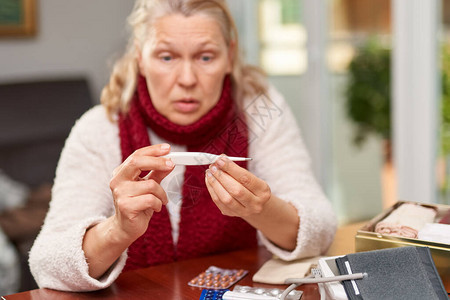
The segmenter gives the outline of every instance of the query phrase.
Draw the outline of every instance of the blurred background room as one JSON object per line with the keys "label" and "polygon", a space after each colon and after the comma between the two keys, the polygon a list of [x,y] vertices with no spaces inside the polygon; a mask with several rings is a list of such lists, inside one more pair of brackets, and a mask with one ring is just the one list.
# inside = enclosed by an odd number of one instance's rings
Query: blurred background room
{"label": "blurred background room", "polygon": [[[336,211],[341,225],[370,219],[399,200],[432,203],[450,204],[450,49],[449,45],[450,13],[450,0],[329,0],[227,0],[239,30],[241,47],[246,61],[264,69],[273,85],[284,95],[294,112],[312,159],[314,172]],[[41,225],[51,196],[50,191],[57,161],[65,139],[76,119],[91,106],[99,103],[100,93],[108,78],[112,64],[126,46],[126,18],[132,9],[133,1],[113,0],[82,1],[70,0],[0,0],[0,295],[37,288],[27,268],[28,251]]]}

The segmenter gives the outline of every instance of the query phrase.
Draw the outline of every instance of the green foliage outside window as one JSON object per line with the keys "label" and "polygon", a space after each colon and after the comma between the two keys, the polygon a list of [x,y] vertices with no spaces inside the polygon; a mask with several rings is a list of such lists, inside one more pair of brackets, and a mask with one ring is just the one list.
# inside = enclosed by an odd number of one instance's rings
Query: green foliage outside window
{"label": "green foliage outside window", "polygon": [[350,119],[356,126],[356,131],[354,137],[354,143],[359,146],[363,144],[368,136],[372,134],[378,135],[384,139],[389,140],[391,136],[390,107],[390,50],[380,45],[377,41],[372,39],[361,47],[349,66],[349,84],[346,93],[346,108],[347,114]]}
{"label": "green foliage outside window", "polygon": [[[390,50],[375,40],[370,40],[358,50],[358,54],[353,59],[349,68],[349,84],[346,91],[346,110],[349,118],[355,126],[354,144],[361,146],[369,135],[377,135],[386,141],[387,148],[385,154],[385,159],[390,159],[391,119],[390,113],[391,101],[390,83],[391,79],[390,72]],[[441,57],[441,86],[440,121],[439,130],[440,138],[439,155],[445,163],[446,173],[449,174],[450,169],[450,45],[442,46]],[[449,203],[450,191],[450,178],[447,174],[443,178],[438,178],[440,194],[444,202]]]}
{"label": "green foliage outside window", "polygon": [[442,77],[441,81],[442,87],[441,118],[441,126],[440,130],[441,138],[441,146],[440,151],[442,156],[446,156],[450,154],[450,46],[443,46],[442,57],[441,71]]}
{"label": "green foliage outside window", "polygon": [[[376,40],[371,39],[359,49],[357,54],[352,61],[349,68],[349,83],[346,92],[346,108],[347,114],[350,119],[356,126],[356,131],[354,137],[354,143],[359,146],[363,144],[367,137],[372,134],[377,135],[383,139],[387,140],[391,140],[391,95],[390,86],[391,78],[390,74],[391,68],[390,63],[391,57],[391,53],[390,49],[383,46]],[[441,119],[440,131],[441,135],[440,148],[440,155],[445,156],[450,155],[450,47],[446,46],[442,48],[441,57],[441,82],[442,86]]]}

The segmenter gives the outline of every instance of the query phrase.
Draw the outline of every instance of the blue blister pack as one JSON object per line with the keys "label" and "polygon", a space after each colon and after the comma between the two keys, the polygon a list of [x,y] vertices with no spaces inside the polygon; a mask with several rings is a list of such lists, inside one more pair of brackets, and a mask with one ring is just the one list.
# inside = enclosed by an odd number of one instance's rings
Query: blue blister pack
{"label": "blue blister pack", "polygon": [[222,300],[222,297],[225,292],[229,290],[227,289],[203,289],[200,297],[199,300]]}

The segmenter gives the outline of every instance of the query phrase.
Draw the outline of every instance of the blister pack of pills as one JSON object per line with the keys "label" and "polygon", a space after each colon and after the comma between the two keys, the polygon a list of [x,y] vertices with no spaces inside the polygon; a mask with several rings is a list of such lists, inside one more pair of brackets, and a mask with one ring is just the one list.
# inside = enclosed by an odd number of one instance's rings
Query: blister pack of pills
{"label": "blister pack of pills", "polygon": [[223,299],[223,295],[226,291],[230,291],[227,289],[221,289],[217,290],[211,289],[203,289],[200,297],[199,300],[221,300]]}
{"label": "blister pack of pills", "polygon": [[214,266],[210,266],[207,270],[201,273],[187,283],[191,286],[204,288],[211,289],[226,289],[230,287],[245,276],[248,272],[247,270],[239,269],[225,269]]}
{"label": "blister pack of pills", "polygon": [[[236,285],[233,290],[235,293],[251,295],[251,294],[256,295],[261,295],[273,297],[276,299],[280,299],[281,295],[282,294],[284,290],[283,289],[273,288],[252,287],[248,286],[244,286]],[[304,291],[293,290],[286,296],[286,300],[297,300],[301,299],[303,292]],[[250,295],[249,299],[252,299]]]}

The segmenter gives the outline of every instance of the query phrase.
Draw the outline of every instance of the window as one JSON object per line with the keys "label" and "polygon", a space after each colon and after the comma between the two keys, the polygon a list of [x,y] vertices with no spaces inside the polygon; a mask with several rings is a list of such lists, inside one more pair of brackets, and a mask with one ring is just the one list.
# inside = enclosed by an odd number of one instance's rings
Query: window
{"label": "window", "polygon": [[270,75],[298,75],[304,73],[307,67],[306,40],[306,31],[304,27],[301,23],[301,2],[298,0],[260,0],[259,5],[260,14],[259,16],[260,22],[259,26],[261,47],[260,54],[260,66]]}

